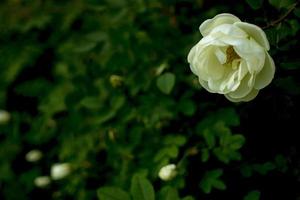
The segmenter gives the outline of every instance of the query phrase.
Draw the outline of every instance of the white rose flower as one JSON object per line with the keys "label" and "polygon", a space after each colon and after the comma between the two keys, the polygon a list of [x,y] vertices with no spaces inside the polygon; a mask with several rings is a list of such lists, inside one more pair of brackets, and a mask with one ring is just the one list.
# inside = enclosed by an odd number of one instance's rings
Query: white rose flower
{"label": "white rose flower", "polygon": [[50,184],[51,180],[50,177],[46,176],[38,176],[40,177],[36,177],[34,180],[34,184],[38,187],[42,188],[45,187]]}
{"label": "white rose flower", "polygon": [[69,175],[71,171],[71,167],[69,163],[56,163],[58,164],[54,164],[51,168],[51,176],[53,180],[58,180],[64,178]]}
{"label": "white rose flower", "polygon": [[171,164],[167,165],[161,168],[158,175],[159,175],[159,176],[162,180],[167,181],[172,179],[177,175],[176,166],[175,164]]}
{"label": "white rose flower", "polygon": [[29,162],[36,162],[41,159],[43,155],[41,151],[39,150],[34,149],[34,150],[29,151],[25,156],[25,159]]}
{"label": "white rose flower", "polygon": [[273,60],[267,52],[270,48],[269,43],[264,32],[258,26],[244,22],[241,22],[239,18],[231,14],[224,13],[216,16],[203,22],[200,26],[200,32],[203,37],[190,51],[188,57],[188,62],[193,73],[198,76],[201,86],[210,92],[215,93],[224,94],[226,98],[233,102],[249,101],[255,98],[260,90],[270,84],[274,76],[275,70],[275,66]]}

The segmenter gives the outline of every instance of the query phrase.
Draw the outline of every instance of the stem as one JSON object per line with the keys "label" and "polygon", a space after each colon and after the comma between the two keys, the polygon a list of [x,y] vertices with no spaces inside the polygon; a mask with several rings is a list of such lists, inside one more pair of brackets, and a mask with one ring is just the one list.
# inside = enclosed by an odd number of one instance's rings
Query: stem
{"label": "stem", "polygon": [[269,24],[263,27],[262,28],[262,29],[266,29],[276,25],[278,24],[287,18],[288,15],[296,8],[300,1],[300,0],[297,1],[297,2],[292,5],[291,6],[285,14],[284,14],[279,18],[273,21]]}
{"label": "stem", "polygon": [[191,156],[195,155],[199,153],[198,146],[193,146],[195,147],[192,147],[187,150],[186,151],[183,156],[179,161],[177,164],[177,168],[180,169],[183,164],[185,160],[188,156]]}

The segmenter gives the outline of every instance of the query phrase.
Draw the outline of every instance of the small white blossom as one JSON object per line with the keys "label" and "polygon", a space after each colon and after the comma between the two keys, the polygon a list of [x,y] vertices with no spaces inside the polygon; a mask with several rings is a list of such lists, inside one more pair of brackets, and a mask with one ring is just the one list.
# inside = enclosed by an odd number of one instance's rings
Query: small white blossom
{"label": "small white blossom", "polygon": [[10,113],[4,110],[0,110],[0,124],[5,124],[9,121],[11,117]]}
{"label": "small white blossom", "polygon": [[51,168],[51,176],[53,180],[58,180],[64,178],[69,175],[71,171],[71,167],[69,163],[56,163],[58,164],[54,164]]}
{"label": "small white blossom", "polygon": [[36,162],[41,159],[43,155],[41,151],[39,150],[34,149],[34,150],[29,151],[25,156],[25,159],[29,162]]}
{"label": "small white blossom", "polygon": [[51,180],[49,176],[38,176],[40,177],[36,177],[34,180],[34,184],[38,187],[42,188],[45,187],[50,184]]}
{"label": "small white blossom", "polygon": [[172,179],[177,175],[176,166],[175,164],[171,164],[167,165],[161,168],[159,172],[159,176],[162,180],[167,181],[171,180]]}

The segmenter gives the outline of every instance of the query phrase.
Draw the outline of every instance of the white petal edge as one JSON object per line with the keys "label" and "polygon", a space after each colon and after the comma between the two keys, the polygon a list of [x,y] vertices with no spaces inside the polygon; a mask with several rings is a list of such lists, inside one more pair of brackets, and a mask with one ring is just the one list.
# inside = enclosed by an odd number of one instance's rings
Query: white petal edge
{"label": "white petal edge", "polygon": [[261,71],[263,67],[265,62],[266,52],[264,48],[257,43],[254,39],[249,39],[251,40],[247,40],[233,47],[235,51],[242,59],[246,60],[248,67],[248,71],[252,74],[256,73]]}
{"label": "white petal edge", "polygon": [[270,48],[269,42],[264,31],[259,27],[253,24],[251,24],[244,22],[235,22],[234,25],[242,29],[243,30],[258,43],[268,51]]}
{"label": "white petal edge", "polygon": [[248,73],[240,83],[238,88],[236,90],[229,93],[226,95],[234,99],[238,99],[246,97],[252,90],[253,88],[254,87],[250,85],[249,87],[248,82],[249,81],[251,77],[252,76]]}
{"label": "white petal edge", "polygon": [[209,34],[212,29],[219,25],[224,24],[232,24],[236,22],[240,22],[240,19],[237,17],[231,14],[227,13],[223,13],[215,16],[214,18],[206,20],[200,25],[199,29],[202,36],[205,36]]}
{"label": "white petal edge", "polygon": [[247,102],[252,100],[258,95],[259,91],[260,90],[253,89],[248,95],[242,98],[233,98],[231,97],[226,94],[225,96],[229,101],[234,102]]}
{"label": "white petal edge", "polygon": [[210,89],[208,85],[208,82],[203,80],[199,78],[200,79],[198,79],[201,86],[205,89],[211,93],[217,93],[217,92]]}
{"label": "white petal edge", "polygon": [[269,54],[267,52],[266,54],[265,63],[262,70],[259,73],[256,78],[254,86],[255,89],[259,89],[258,90],[263,88],[270,84],[273,78],[274,78],[275,70],[275,64],[273,60]]}

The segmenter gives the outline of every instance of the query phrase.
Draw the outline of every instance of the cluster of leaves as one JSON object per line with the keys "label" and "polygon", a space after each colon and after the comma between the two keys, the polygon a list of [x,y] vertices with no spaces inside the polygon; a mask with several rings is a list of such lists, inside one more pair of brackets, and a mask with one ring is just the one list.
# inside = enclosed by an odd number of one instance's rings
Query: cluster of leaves
{"label": "cluster of leaves", "polygon": [[[273,12],[280,16],[288,11],[295,1],[253,0],[238,3],[232,8],[220,1],[213,4],[209,1],[135,0],[78,0],[72,1],[50,0],[4,0],[0,5],[0,108],[10,112],[11,120],[6,124],[0,124],[0,199],[52,199],[151,200],[155,199],[170,200],[189,200],[201,198],[213,199],[220,198],[218,190],[228,190],[230,177],[226,175],[231,173],[228,168],[235,167],[235,172],[247,179],[257,172],[263,175],[273,171],[286,172],[288,164],[284,156],[278,156],[272,161],[243,160],[242,148],[247,141],[240,125],[240,117],[236,111],[238,106],[228,103],[225,99],[203,92],[196,78],[191,73],[186,62],[186,55],[193,44],[199,40],[198,26],[204,20],[221,12],[229,12],[233,9],[241,19],[246,18],[243,10],[261,11],[265,5],[271,10],[268,17],[260,16],[248,20],[266,25],[274,19]],[[271,54],[277,57],[278,72],[284,74],[275,81],[275,86],[289,95],[300,95],[299,83],[292,74],[299,71],[299,58],[288,53],[299,44],[299,8],[295,8],[287,18],[266,30],[272,46]],[[51,165],[58,162],[69,162],[72,166],[72,174],[63,180],[55,181],[45,188],[38,188],[33,184],[36,177],[49,174]],[[177,164],[178,176],[169,182],[162,182],[158,177],[159,168],[170,163]],[[243,188],[236,198],[248,200],[259,200],[260,194],[255,185],[250,188]],[[40,149],[44,155],[42,159],[36,163],[28,163],[25,159],[25,154],[32,149]]]}

